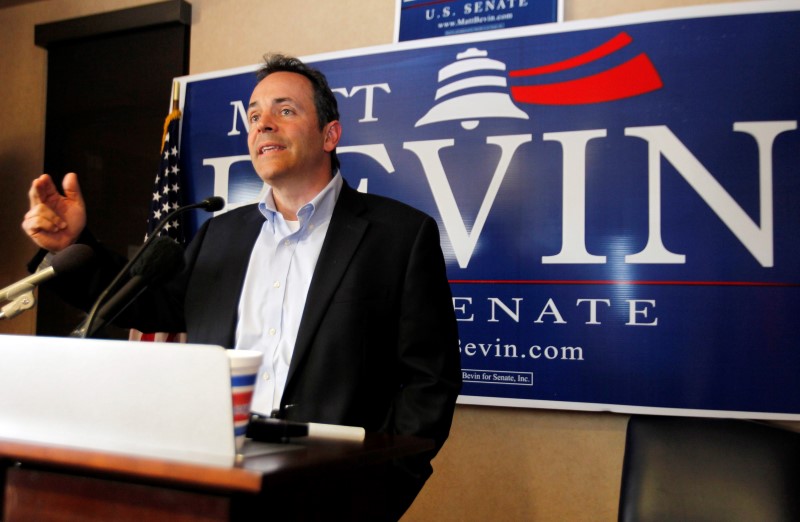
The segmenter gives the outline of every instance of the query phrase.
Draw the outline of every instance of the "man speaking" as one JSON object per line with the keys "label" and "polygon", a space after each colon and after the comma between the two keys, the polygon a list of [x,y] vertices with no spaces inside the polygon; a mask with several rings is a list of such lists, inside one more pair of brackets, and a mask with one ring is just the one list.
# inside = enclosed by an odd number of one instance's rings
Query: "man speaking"
{"label": "man speaking", "polygon": [[[388,500],[382,518],[399,519],[432,471],[429,462],[447,438],[461,381],[457,329],[437,225],[432,218],[406,205],[380,196],[357,193],[343,180],[335,152],[342,133],[336,100],[323,75],[294,58],[269,54],[259,71],[248,109],[248,148],[255,170],[269,188],[262,200],[207,220],[188,246],[183,271],[164,285],[147,289],[114,322],[143,331],[186,331],[189,342],[259,350],[265,355],[253,401],[253,410],[265,414],[276,411],[287,420],[361,426],[370,431],[414,435],[434,439],[437,447],[425,459],[399,462],[374,486]],[[35,179],[29,193],[31,207],[21,227],[43,251],[58,252],[79,241],[94,248],[99,267],[87,277],[53,281],[61,294],[86,309],[119,269],[122,262],[85,231],[86,211],[76,174],[65,175],[62,197],[47,174]]]}

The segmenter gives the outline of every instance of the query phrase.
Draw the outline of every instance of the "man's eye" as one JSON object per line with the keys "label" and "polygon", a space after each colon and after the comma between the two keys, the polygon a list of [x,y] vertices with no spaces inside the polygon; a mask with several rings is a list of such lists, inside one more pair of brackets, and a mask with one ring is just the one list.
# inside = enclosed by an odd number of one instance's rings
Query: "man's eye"
{"label": "man's eye", "polygon": [[254,123],[258,121],[259,117],[257,114],[251,114],[249,117],[249,122]]}
{"label": "man's eye", "polygon": [[288,108],[285,108],[281,109],[280,113],[285,116],[286,115],[294,114],[292,113],[294,112],[290,109]]}

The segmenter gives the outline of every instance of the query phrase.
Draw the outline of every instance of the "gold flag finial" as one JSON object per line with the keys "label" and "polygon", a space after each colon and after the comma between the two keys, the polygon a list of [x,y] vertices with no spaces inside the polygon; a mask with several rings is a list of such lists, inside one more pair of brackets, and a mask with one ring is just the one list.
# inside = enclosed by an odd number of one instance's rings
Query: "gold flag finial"
{"label": "gold flag finial", "polygon": [[179,109],[180,91],[180,83],[177,81],[173,81],[172,107],[173,111]]}
{"label": "gold flag finial", "polygon": [[181,118],[181,113],[179,109],[180,103],[180,83],[173,80],[172,99],[172,108],[164,123],[161,145],[161,151],[163,152],[169,128],[170,122]]}

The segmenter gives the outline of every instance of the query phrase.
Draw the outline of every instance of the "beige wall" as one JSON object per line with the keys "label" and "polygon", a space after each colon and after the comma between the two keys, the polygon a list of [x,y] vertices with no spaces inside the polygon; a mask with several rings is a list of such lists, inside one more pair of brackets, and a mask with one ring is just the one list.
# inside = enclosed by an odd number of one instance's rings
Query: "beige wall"
{"label": "beige wall", "polygon": [[[626,416],[613,414],[459,406],[450,439],[434,463],[436,472],[404,520],[481,520],[610,521],[616,518]],[[0,130],[0,236],[5,247],[0,255],[0,285],[25,276],[23,265],[34,250],[21,233],[19,223],[27,207],[27,187],[42,168],[46,77],[46,52],[34,46],[34,25],[150,3],[146,0],[45,0],[0,10]],[[191,74],[258,63],[266,50],[302,55],[392,43],[395,0],[190,0],[193,5]],[[565,0],[565,20],[583,19],[651,9],[713,3],[699,0]],[[33,333],[35,315],[29,312],[11,321],[0,322],[0,333]]]}

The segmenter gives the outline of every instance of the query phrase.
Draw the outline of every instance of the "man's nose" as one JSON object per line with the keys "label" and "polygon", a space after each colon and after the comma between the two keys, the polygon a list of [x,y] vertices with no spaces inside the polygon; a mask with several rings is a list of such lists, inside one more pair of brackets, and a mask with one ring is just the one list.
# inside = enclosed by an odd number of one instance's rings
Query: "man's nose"
{"label": "man's nose", "polygon": [[270,117],[262,116],[257,123],[257,132],[270,132],[275,130],[275,126],[274,122]]}

